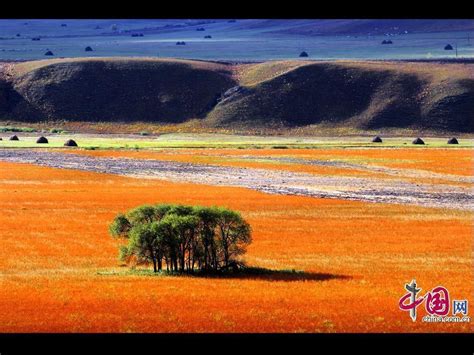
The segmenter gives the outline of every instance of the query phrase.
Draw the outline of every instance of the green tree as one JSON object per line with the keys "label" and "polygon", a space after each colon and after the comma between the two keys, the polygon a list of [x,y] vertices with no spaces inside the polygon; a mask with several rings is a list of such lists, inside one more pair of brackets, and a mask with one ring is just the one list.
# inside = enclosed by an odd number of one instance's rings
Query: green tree
{"label": "green tree", "polygon": [[118,214],[113,221],[110,226],[109,229],[110,234],[114,237],[120,237],[124,238],[128,237],[128,233],[132,226],[130,222],[126,217],[126,216],[122,214]]}
{"label": "green tree", "polygon": [[212,269],[217,270],[218,266],[217,257],[217,252],[215,239],[215,235],[219,213],[215,208],[208,208],[199,206],[195,206],[193,212],[199,219],[199,228],[198,232],[200,233],[200,250],[202,253],[202,267],[206,270]]}
{"label": "green tree", "polygon": [[146,223],[151,223],[156,220],[158,216],[157,209],[155,206],[148,205],[144,205],[133,209],[126,214],[127,218],[131,223],[133,225],[141,224]]}
{"label": "green tree", "polygon": [[163,217],[157,225],[156,236],[162,252],[162,256],[166,263],[167,271],[178,271],[178,240],[174,228],[173,222],[173,218],[167,217]]}
{"label": "green tree", "polygon": [[217,207],[215,209],[218,216],[217,221],[217,226],[218,230],[217,237],[217,242],[221,249],[223,256],[223,267],[228,268],[231,261],[236,262],[238,257],[246,252],[246,246],[251,243],[251,227],[242,217],[239,213],[225,208]]}
{"label": "green tree", "polygon": [[163,222],[171,226],[171,231],[174,237],[174,242],[177,248],[176,249],[177,258],[179,263],[179,270],[181,271],[194,269],[194,265],[195,261],[192,254],[192,248],[193,242],[196,235],[196,229],[200,220],[196,216],[190,215],[185,215],[169,214],[164,217]]}
{"label": "green tree", "polygon": [[158,272],[158,256],[159,252],[157,250],[158,245],[156,235],[157,222],[151,222],[153,223],[138,224],[131,228],[129,235],[129,239],[127,247],[126,257],[135,256],[138,264],[152,262],[154,271]]}

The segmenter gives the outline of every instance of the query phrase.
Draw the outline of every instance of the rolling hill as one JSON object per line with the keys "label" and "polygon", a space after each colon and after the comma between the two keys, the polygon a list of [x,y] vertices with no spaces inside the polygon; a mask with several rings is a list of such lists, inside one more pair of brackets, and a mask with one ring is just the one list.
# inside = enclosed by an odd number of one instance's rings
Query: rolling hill
{"label": "rolling hill", "polygon": [[235,84],[227,73],[225,66],[212,63],[171,60],[122,59],[49,60],[19,64],[15,67],[12,80],[5,96],[9,98],[5,112],[11,117],[26,121],[32,121],[53,119],[95,121],[161,121],[177,123],[192,117],[201,117],[206,114],[218,94]]}
{"label": "rolling hill", "polygon": [[[473,65],[451,64],[417,63],[341,62],[305,62],[293,68],[294,62],[286,62],[290,69],[286,71],[281,70],[282,63],[265,63],[250,67],[242,77],[242,81],[250,83],[244,89],[219,103],[207,118],[216,126],[247,126],[264,125],[290,127],[311,125],[324,123],[331,126],[350,126],[360,129],[377,129],[387,127],[466,132],[474,132],[474,80],[472,74]],[[259,81],[252,82],[251,77],[259,77]],[[268,78],[262,77],[262,72],[267,72]],[[280,73],[274,76],[275,66]]]}
{"label": "rolling hill", "polygon": [[59,59],[11,64],[0,82],[0,119],[25,122],[52,121],[56,120],[98,122],[147,122],[165,124],[178,124],[197,120],[202,127],[211,129],[222,128],[245,130],[259,128],[288,129],[323,126],[352,128],[360,131],[390,128],[449,132],[474,133],[474,64],[448,63],[341,61],[322,62],[300,61],[267,62],[255,64],[232,64],[169,59],[86,58],[82,59]]}

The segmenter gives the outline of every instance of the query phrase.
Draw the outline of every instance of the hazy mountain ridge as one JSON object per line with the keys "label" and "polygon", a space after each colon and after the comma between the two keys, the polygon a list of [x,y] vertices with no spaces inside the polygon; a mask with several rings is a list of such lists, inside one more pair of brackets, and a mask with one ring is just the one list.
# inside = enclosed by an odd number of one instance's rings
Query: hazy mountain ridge
{"label": "hazy mountain ridge", "polygon": [[422,19],[418,20],[414,19],[392,19],[376,20],[352,19],[350,20],[314,20],[309,23],[296,24],[291,28],[280,30],[275,32],[282,33],[304,35],[375,35],[394,34],[415,33],[449,32],[452,31],[474,31],[474,20],[469,19],[463,20],[433,19],[435,20]]}

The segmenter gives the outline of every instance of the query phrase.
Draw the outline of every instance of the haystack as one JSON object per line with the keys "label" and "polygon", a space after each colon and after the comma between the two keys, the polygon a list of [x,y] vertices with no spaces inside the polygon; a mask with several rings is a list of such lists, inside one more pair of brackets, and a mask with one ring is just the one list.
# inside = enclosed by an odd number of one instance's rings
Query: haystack
{"label": "haystack", "polygon": [[88,45],[85,49],[86,52],[91,52],[94,50],[89,46]]}
{"label": "haystack", "polygon": [[456,140],[458,139],[454,137],[450,139],[449,139],[447,143],[448,144],[459,144],[458,140]]}
{"label": "haystack", "polygon": [[373,138],[372,141],[372,142],[377,143],[382,143],[382,140],[380,136],[377,136]]}
{"label": "haystack", "polygon": [[19,140],[18,136],[14,135],[10,137],[9,140],[12,141],[19,141]]}
{"label": "haystack", "polygon": [[210,39],[213,37],[211,35],[207,35],[203,37],[206,39]]}
{"label": "haystack", "polygon": [[53,56],[54,55],[52,51],[48,50],[47,53],[46,51],[44,55],[47,56]]}
{"label": "haystack", "polygon": [[453,50],[453,49],[452,45],[448,44],[444,47],[444,50]]}
{"label": "haystack", "polygon": [[78,146],[76,142],[74,140],[70,139],[68,140],[64,143],[64,146],[74,147]]}
{"label": "haystack", "polygon": [[309,56],[307,52],[306,51],[302,51],[299,56],[300,57],[308,57]]}
{"label": "haystack", "polygon": [[392,44],[394,43],[390,40],[383,40],[381,44]]}
{"label": "haystack", "polygon": [[43,137],[45,136],[40,136],[42,137],[39,137],[36,141],[37,144],[47,144],[49,143],[47,138]]}
{"label": "haystack", "polygon": [[412,143],[412,144],[423,145],[426,143],[420,138],[418,136]]}

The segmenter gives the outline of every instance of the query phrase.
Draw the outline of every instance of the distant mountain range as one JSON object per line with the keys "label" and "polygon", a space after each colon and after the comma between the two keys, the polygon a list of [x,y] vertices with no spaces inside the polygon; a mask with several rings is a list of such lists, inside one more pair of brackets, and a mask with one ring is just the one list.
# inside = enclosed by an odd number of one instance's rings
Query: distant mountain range
{"label": "distant mountain range", "polygon": [[32,33],[49,37],[113,35],[128,34],[139,31],[150,34],[156,33],[188,31],[210,26],[221,31],[237,34],[256,34],[263,33],[305,35],[311,36],[322,35],[371,35],[468,31],[474,31],[474,20],[470,19],[334,19],[241,19],[234,20],[224,19],[194,19],[190,20],[180,19],[152,20],[154,19],[126,20],[58,20],[0,20],[0,29],[1,37],[15,36],[18,32],[24,34]]}
{"label": "distant mountain range", "polygon": [[[320,35],[373,35],[419,33],[451,32],[456,31],[474,31],[474,20],[470,19],[384,19],[380,20],[376,19],[313,19],[309,20],[299,19],[291,20],[293,19],[245,19],[243,20],[199,20],[179,21],[175,20],[167,22],[166,24],[156,23],[152,26],[148,24],[137,30],[148,31],[152,33],[156,31],[170,31],[187,29],[204,25],[216,24],[220,24],[222,29],[227,29],[237,32],[252,30],[258,30],[262,32],[313,36]],[[135,25],[141,25],[138,21]]]}
{"label": "distant mountain range", "polygon": [[[339,20],[335,19],[329,20],[270,20],[262,21],[254,26],[273,28],[275,32],[304,35],[365,35],[369,34],[373,35],[390,34],[417,33],[447,32],[454,31],[474,31],[474,20],[470,19],[461,20],[439,19],[392,19],[386,20],[364,19],[345,19]],[[279,31],[278,27],[285,27]]]}
{"label": "distant mountain range", "polygon": [[[474,19],[382,19],[312,19],[308,20],[300,19],[255,19],[233,20],[211,20],[179,20],[155,21],[148,23],[144,20],[134,22],[128,21],[127,25],[132,26],[137,30],[153,33],[153,32],[182,30],[205,25],[220,24],[222,31],[226,29],[237,32],[252,30],[258,30],[262,32],[313,36],[314,35],[373,35],[419,33],[450,32],[455,31],[474,31]],[[116,23],[121,24],[120,20]]]}
{"label": "distant mountain range", "polygon": [[[43,59],[45,55],[64,58],[129,56],[178,58],[225,61],[258,61],[295,59],[304,51],[310,59],[382,59],[386,60],[399,59],[454,58],[474,58],[474,20],[426,19],[419,20],[329,19],[138,19],[76,20],[72,19],[36,20],[28,19],[0,20],[0,60],[30,60]],[[383,40],[391,38],[390,46],[385,46]],[[449,44],[454,50],[443,49]],[[90,48],[86,53],[85,48]]]}

